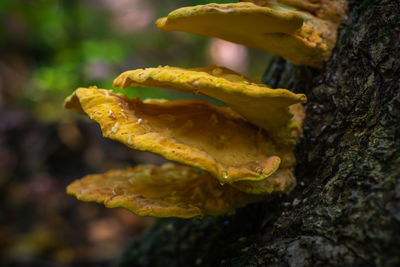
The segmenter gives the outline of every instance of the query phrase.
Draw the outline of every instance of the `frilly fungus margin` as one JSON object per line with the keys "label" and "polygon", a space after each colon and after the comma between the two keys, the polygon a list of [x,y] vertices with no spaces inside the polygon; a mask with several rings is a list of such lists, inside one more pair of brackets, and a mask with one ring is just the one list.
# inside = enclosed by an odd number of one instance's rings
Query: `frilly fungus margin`
{"label": "frilly fungus margin", "polygon": [[[130,148],[158,153],[168,159],[202,169],[202,173],[194,176],[188,174],[196,172],[192,167],[172,166],[168,171],[162,167],[151,166],[143,167],[149,174],[145,180],[141,167],[111,171],[101,175],[90,175],[71,184],[67,191],[83,201],[94,201],[103,203],[108,207],[123,207],[137,214],[158,217],[202,217],[206,215],[218,215],[231,211],[248,203],[269,199],[272,195],[290,193],[296,182],[291,170],[296,162],[292,151],[299,132],[293,130],[295,124],[301,130],[301,118],[305,116],[301,108],[292,108],[306,101],[306,96],[281,89],[272,89],[256,81],[240,75],[223,67],[211,66],[192,70],[168,67],[147,70],[153,82],[148,84],[149,79],[142,79],[142,86],[147,85],[170,88],[181,91],[189,91],[188,84],[195,85],[199,92],[223,100],[234,108],[216,106],[208,102],[197,100],[182,100],[178,101],[129,99],[125,96],[94,87],[77,89],[65,102],[65,107],[86,115],[100,124],[104,136],[122,142]],[[268,116],[272,117],[270,128],[264,123],[265,130],[253,124],[234,110],[246,110],[246,106],[253,111],[262,107],[270,107]],[[129,86],[123,73],[115,82],[122,81],[121,87]],[[128,177],[135,184],[123,183],[118,175]],[[146,70],[141,69],[136,72],[138,78],[144,78]],[[248,119],[256,112],[249,112]],[[219,203],[215,198],[215,194],[219,195]],[[161,187],[163,194],[156,193]],[[183,189],[186,185],[190,193]],[[205,181],[193,182],[197,179]],[[210,178],[215,182],[207,182]],[[175,179],[170,173],[175,173]],[[254,101],[257,105],[251,106]],[[135,76],[129,75],[134,80]]]}
{"label": "frilly fungus margin", "polygon": [[271,0],[267,1],[251,0],[237,3],[221,4],[210,4],[184,7],[173,11],[166,17],[158,19],[156,23],[159,29],[170,31],[182,31],[210,37],[215,37],[250,47],[269,51],[279,55],[297,65],[307,65],[320,68],[324,62],[328,60],[336,43],[337,31],[339,24],[344,17],[347,6],[345,0],[318,0],[314,1],[304,0]]}
{"label": "frilly fungus margin", "polygon": [[[306,102],[306,97],[300,94],[296,95],[284,89],[274,89],[222,67],[211,66],[205,68],[187,69],[168,67],[150,68],[125,72],[114,81],[114,85],[123,88],[134,85],[153,86],[204,95],[221,100],[234,110],[216,107],[199,101],[130,100],[125,97],[95,88],[79,88],[65,101],[65,107],[87,115],[100,124],[105,136],[122,142],[131,148],[158,153],[169,159],[203,169],[200,173],[193,168],[168,164],[160,167],[145,165],[127,169],[110,171],[104,174],[87,176],[74,182],[68,187],[67,192],[84,201],[93,201],[103,203],[108,207],[123,207],[139,215],[145,216],[190,218],[208,215],[220,215],[252,202],[268,199],[275,194],[289,193],[297,183],[291,170],[295,163],[293,148],[301,132],[304,115],[301,104]],[[295,63],[319,67],[328,59],[336,41],[336,30],[346,11],[346,0],[319,0],[315,1],[303,0],[245,0],[235,4],[212,4],[178,9],[155,23],[163,30],[180,30],[223,39],[274,52]],[[196,106],[206,106],[212,112],[196,120],[206,126],[193,137],[186,124],[175,127],[176,115]],[[230,127],[238,121],[245,125],[243,135],[255,137],[249,142],[244,142],[243,136],[232,140],[223,137],[224,130],[237,134]],[[140,108],[147,105],[154,108],[145,109],[149,115],[144,127],[139,125],[143,119],[136,116]],[[156,113],[165,108],[181,108],[173,114]],[[231,126],[211,128],[222,119]],[[249,160],[249,164],[243,164],[253,152],[259,160]],[[239,143],[252,153],[235,150]],[[216,139],[201,136],[212,136],[217,128]],[[196,112],[188,113],[187,123]],[[226,161],[224,154],[231,159]]]}

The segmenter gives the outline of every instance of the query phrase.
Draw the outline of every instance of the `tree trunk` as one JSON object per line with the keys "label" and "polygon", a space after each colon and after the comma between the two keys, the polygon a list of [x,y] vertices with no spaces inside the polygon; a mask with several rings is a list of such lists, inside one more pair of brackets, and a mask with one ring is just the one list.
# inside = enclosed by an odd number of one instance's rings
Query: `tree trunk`
{"label": "tree trunk", "polygon": [[304,136],[297,148],[296,154],[298,162],[296,170],[298,186],[289,196],[276,199],[271,202],[253,204],[237,211],[235,215],[199,220],[177,220],[169,219],[159,220],[157,225],[152,231],[132,245],[123,257],[121,265],[126,266],[331,266],[400,266],[400,93],[399,89],[400,69],[400,5],[398,0],[349,1],[348,15],[340,26],[337,44],[330,60],[322,70],[295,66],[280,59],[275,60],[267,70],[263,80],[269,85],[306,93],[308,97],[307,112],[304,128]]}

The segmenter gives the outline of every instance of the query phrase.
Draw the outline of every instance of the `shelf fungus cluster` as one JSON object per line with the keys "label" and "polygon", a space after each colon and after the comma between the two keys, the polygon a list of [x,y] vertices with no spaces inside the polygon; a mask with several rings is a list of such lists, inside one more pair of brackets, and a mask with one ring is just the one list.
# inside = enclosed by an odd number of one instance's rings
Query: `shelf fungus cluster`
{"label": "shelf fungus cluster", "polygon": [[[224,214],[249,203],[269,199],[272,195],[287,194],[294,188],[296,181],[292,173],[295,162],[293,150],[301,132],[304,113],[301,104],[306,102],[306,96],[283,89],[273,89],[258,81],[246,77],[226,68],[212,65],[208,67],[187,69],[167,66],[126,71],[115,79],[113,86],[123,89],[130,86],[155,87],[201,95],[217,99],[227,105],[223,108],[201,100],[182,100],[132,99],[98,87],[79,88],[65,100],[65,107],[87,116],[100,125],[104,136],[118,141],[133,149],[156,153],[175,163],[169,163],[162,166],[145,165],[119,170],[112,170],[103,174],[89,175],[68,185],[67,192],[82,200],[102,203],[109,207],[122,207],[142,216],[189,218]],[[274,52],[297,64],[303,64],[317,67],[327,60],[335,43],[337,27],[344,14],[346,0],[255,0],[229,4],[210,4],[178,9],[156,22],[159,28],[165,30],[177,30],[215,37]]]}
{"label": "shelf fungus cluster", "polygon": [[284,89],[272,89],[254,80],[245,77],[223,67],[210,66],[205,68],[187,69],[168,67],[149,68],[127,71],[115,79],[113,86],[123,88],[130,86],[150,86],[195,93],[215,98],[225,103],[229,107],[221,107],[202,100],[178,100],[172,101],[148,99],[143,101],[139,99],[130,99],[125,96],[94,87],[77,89],[65,102],[65,106],[89,117],[100,125],[104,136],[121,142],[130,148],[159,154],[167,159],[187,166],[176,165],[172,163],[160,167],[147,165],[121,170],[110,171],[104,174],[90,175],[74,182],[67,188],[67,192],[84,201],[93,201],[103,203],[108,207],[124,207],[137,214],[146,216],[187,218],[208,215],[220,215],[252,202],[268,199],[271,195],[289,193],[296,183],[291,170],[295,163],[293,148],[301,129],[301,122],[304,115],[300,105],[306,101],[305,95],[293,93]]}
{"label": "shelf fungus cluster", "polygon": [[321,67],[323,62],[328,60],[336,42],[337,30],[339,24],[344,17],[347,5],[345,0],[239,0],[239,3],[217,4],[210,4],[184,7],[173,11],[166,17],[158,19],[156,23],[159,29],[170,31],[176,30],[211,37],[215,37],[250,47],[269,51],[279,55],[297,65],[307,65],[315,67]]}

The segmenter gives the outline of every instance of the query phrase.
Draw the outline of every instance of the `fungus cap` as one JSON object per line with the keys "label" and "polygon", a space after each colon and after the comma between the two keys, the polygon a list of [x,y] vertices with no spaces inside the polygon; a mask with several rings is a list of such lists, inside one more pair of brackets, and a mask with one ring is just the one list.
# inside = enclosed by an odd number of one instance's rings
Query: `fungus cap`
{"label": "fungus cap", "polygon": [[282,193],[289,194],[296,185],[296,180],[291,170],[287,168],[285,169],[280,169],[266,179],[259,181],[240,181],[230,184],[234,187],[238,189],[243,192],[251,194],[267,195],[277,193]]}
{"label": "fungus cap", "polygon": [[167,217],[192,218],[207,215],[217,216],[228,212],[252,202],[259,201],[267,197],[244,193],[228,185],[222,185],[207,172],[197,173],[195,169],[185,166],[179,166],[169,163],[159,167],[152,165],[141,165],[134,168],[129,168],[121,170],[114,170],[101,174],[89,175],[70,184],[67,188],[67,193],[75,196],[81,201],[102,203],[109,208],[123,207],[140,216]]}
{"label": "fungus cap", "polygon": [[[184,7],[173,11],[166,17],[157,20],[156,24],[159,29],[169,31],[176,30],[211,37],[215,37],[250,47],[269,51],[279,55],[297,65],[307,65],[321,68],[323,62],[328,60],[336,41],[336,32],[340,19],[329,20],[329,16],[320,18],[306,10],[295,10],[303,5],[293,7],[273,1],[267,1],[262,6],[252,3],[253,1],[227,4],[212,4]],[[258,16],[269,16],[274,19],[274,23],[261,20]],[[287,0],[292,3],[303,2]],[[343,2],[343,0],[336,0],[336,2]],[[327,14],[331,11],[328,7]]]}
{"label": "fungus cap", "polygon": [[339,24],[345,15],[347,8],[347,0],[238,0],[238,2],[250,2],[255,4],[259,6],[270,6],[271,4],[278,3],[295,8],[297,10],[305,11],[316,16],[317,17],[322,19],[331,21],[337,24]]}
{"label": "fungus cap", "polygon": [[275,146],[265,132],[250,124],[230,108],[218,107],[207,102],[198,100],[164,101],[151,100],[142,102],[138,99],[129,99],[125,96],[115,94],[107,90],[92,88],[79,88],[66,100],[65,107],[86,114],[100,125],[104,136],[121,142],[133,149],[148,151],[159,154],[167,159],[203,169],[211,173],[222,183],[230,183],[242,180],[263,180],[272,174],[278,169],[280,162]]}
{"label": "fungus cap", "polygon": [[113,85],[116,87],[124,88],[130,86],[147,86],[158,87],[205,95],[220,100],[240,114],[250,122],[262,128],[269,133],[276,142],[294,142],[296,135],[289,136],[287,127],[302,128],[296,126],[298,120],[291,120],[294,114],[303,112],[298,108],[292,113],[289,107],[294,104],[307,102],[305,94],[297,94],[285,89],[272,89],[258,81],[243,76],[227,68],[212,65],[208,67],[188,69],[167,66],[163,67],[139,69],[125,72],[115,79]]}
{"label": "fungus cap", "polygon": [[[206,35],[209,31],[213,32],[217,32],[233,38],[240,36],[251,38],[253,34],[280,33],[293,33],[300,28],[303,22],[302,16],[292,10],[282,7],[276,8],[264,7],[256,5],[252,3],[238,3],[218,4],[212,3],[210,4],[193,6],[180,8],[171,12],[168,17],[159,19],[156,23],[158,27],[168,31],[175,30],[175,27],[180,27],[182,31],[197,31],[202,35]],[[214,29],[217,24],[219,29]],[[263,27],[254,27],[256,25]]]}

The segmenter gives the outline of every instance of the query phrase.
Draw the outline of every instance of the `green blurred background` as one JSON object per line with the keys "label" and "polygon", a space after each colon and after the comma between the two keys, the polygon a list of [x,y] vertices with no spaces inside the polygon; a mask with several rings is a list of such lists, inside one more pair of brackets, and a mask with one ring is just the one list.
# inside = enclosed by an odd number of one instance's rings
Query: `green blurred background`
{"label": "green blurred background", "polygon": [[[260,77],[269,55],[263,51],[252,50],[225,42],[179,32],[163,32],[157,29],[154,23],[157,18],[167,15],[169,11],[184,6],[208,3],[213,1],[195,1],[114,0],[0,0],[0,13],[3,25],[0,30],[1,49],[2,99],[3,104],[23,106],[33,111],[40,120],[49,122],[61,119],[64,112],[60,107],[62,100],[76,88],[96,85],[100,88],[111,88],[112,80],[120,73],[125,70],[163,65],[190,67],[206,66],[213,63],[226,65],[245,74],[255,77]],[[124,92],[130,96],[174,98],[176,94],[159,89],[145,90],[138,88],[130,88]],[[220,3],[233,1],[214,1]]]}
{"label": "green blurred background", "polygon": [[[85,265],[108,266],[115,264],[127,244],[155,223],[151,219],[137,217],[123,210],[108,210],[95,204],[80,203],[64,193],[65,186],[74,179],[89,173],[102,172],[112,168],[120,168],[139,163],[162,163],[164,159],[147,153],[131,151],[120,144],[102,138],[98,126],[62,108],[63,101],[75,88],[93,86],[111,89],[112,79],[125,70],[163,65],[186,67],[198,67],[212,64],[223,65],[254,78],[260,78],[271,57],[268,53],[214,39],[177,32],[161,32],[153,25],[156,19],[179,7],[214,2],[221,3],[235,1],[117,0],[0,0],[0,134],[0,266],[68,266]],[[129,88],[121,92],[131,97],[172,99],[194,97],[162,89],[152,88]]]}

